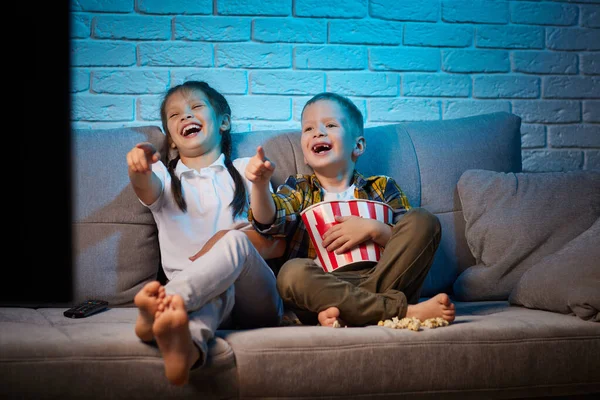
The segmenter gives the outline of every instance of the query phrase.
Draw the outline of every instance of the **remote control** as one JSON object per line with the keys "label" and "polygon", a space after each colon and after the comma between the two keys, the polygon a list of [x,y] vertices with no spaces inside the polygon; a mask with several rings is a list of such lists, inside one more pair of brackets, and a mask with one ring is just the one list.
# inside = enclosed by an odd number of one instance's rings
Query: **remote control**
{"label": "remote control", "polygon": [[65,317],[74,318],[84,318],[103,310],[108,307],[108,302],[103,300],[87,300],[67,310],[63,313]]}

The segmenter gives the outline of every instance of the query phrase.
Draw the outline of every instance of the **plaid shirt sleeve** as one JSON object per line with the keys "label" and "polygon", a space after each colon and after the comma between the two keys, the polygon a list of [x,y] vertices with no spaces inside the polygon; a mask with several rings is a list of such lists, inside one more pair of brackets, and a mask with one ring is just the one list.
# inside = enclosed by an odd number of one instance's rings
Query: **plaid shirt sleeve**
{"label": "plaid shirt sleeve", "polygon": [[296,176],[290,176],[283,185],[278,188],[276,193],[272,193],[272,197],[275,203],[276,213],[274,223],[267,227],[259,226],[253,218],[251,208],[249,212],[248,218],[256,230],[264,235],[276,237],[284,237],[294,233],[301,218],[299,213],[302,211],[305,197],[308,191],[308,182],[301,174]]}
{"label": "plaid shirt sleeve", "polygon": [[408,199],[393,178],[385,176],[376,176],[368,178],[367,177],[368,197],[372,200],[383,202],[391,206],[393,210],[393,218],[394,224],[397,223],[402,215],[412,208],[409,203]]}

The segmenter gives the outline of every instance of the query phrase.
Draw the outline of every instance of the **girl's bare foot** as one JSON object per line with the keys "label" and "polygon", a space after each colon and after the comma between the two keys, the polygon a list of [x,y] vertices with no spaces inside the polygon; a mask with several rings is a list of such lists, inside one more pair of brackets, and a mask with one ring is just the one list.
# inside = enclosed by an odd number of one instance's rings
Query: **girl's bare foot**
{"label": "girl's bare foot", "polygon": [[134,304],[138,307],[139,311],[138,317],[136,321],[135,330],[136,335],[143,341],[148,342],[153,340],[152,326],[154,322],[154,318],[155,314],[158,309],[160,304],[165,296],[165,288],[157,281],[153,281],[146,284],[134,297]]}
{"label": "girl's bare foot", "polygon": [[164,298],[162,305],[156,313],[154,324],[152,329],[165,364],[165,373],[168,380],[175,385],[181,386],[188,382],[190,368],[201,356],[199,350],[193,343],[189,329],[189,321],[183,300],[179,295],[169,295]]}
{"label": "girl's bare foot", "polygon": [[337,307],[330,307],[318,313],[318,320],[321,326],[333,327],[336,321],[342,326],[347,325],[343,321],[339,319],[340,312]]}
{"label": "girl's bare foot", "polygon": [[415,317],[422,321],[427,319],[440,317],[449,322],[455,321],[455,307],[446,293],[441,293],[423,302],[413,305],[408,306],[406,317]]}

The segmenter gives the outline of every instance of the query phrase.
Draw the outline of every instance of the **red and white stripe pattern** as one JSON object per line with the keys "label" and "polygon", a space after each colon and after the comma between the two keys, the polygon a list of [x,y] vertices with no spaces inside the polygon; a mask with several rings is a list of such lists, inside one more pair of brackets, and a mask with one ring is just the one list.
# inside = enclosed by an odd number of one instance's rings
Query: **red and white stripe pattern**
{"label": "red and white stripe pattern", "polygon": [[330,228],[340,222],[335,222],[335,216],[359,216],[365,218],[376,219],[387,224],[391,224],[393,219],[393,209],[385,203],[368,200],[356,199],[343,201],[326,201],[313,205],[302,212],[301,216],[316,250],[321,265],[327,273],[355,262],[368,261],[378,262],[384,249],[372,241],[365,242],[348,252],[341,254],[335,254],[335,252],[329,252],[321,246],[323,234]]}

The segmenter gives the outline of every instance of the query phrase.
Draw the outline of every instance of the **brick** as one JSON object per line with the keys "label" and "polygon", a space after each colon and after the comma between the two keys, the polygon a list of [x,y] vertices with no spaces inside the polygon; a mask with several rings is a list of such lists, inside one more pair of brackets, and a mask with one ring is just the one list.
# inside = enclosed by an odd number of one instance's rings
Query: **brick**
{"label": "brick", "polygon": [[486,72],[508,72],[510,68],[509,54],[507,51],[493,50],[468,50],[459,49],[455,50],[446,50],[442,51],[442,62],[443,70],[449,72],[469,73]]}
{"label": "brick", "polygon": [[136,62],[136,52],[135,45],[131,43],[115,42],[106,42],[74,40],[70,42],[71,46],[70,50],[71,58],[70,62],[72,67],[83,66],[110,66],[115,67],[134,66]]}
{"label": "brick", "polygon": [[522,153],[522,162],[523,172],[559,172],[577,170],[581,170],[583,165],[583,151],[567,150],[557,150],[553,151],[549,150],[524,150]]}
{"label": "brick", "polygon": [[600,151],[596,150],[588,150],[584,152],[584,170],[600,170]]}
{"label": "brick", "polygon": [[469,97],[471,89],[471,78],[465,75],[461,75],[439,73],[439,74],[403,74],[402,93],[405,96],[430,97]]}
{"label": "brick", "polygon": [[450,47],[467,47],[472,44],[473,32],[473,28],[469,26],[438,24],[415,24],[409,23],[405,25],[404,38],[404,45],[419,46]]}
{"label": "brick", "polygon": [[327,72],[327,83],[326,90],[348,96],[364,96],[368,97],[375,96],[397,96],[399,92],[400,75],[393,73],[363,72]]}
{"label": "brick", "polygon": [[275,42],[298,43],[325,43],[327,40],[327,21],[319,19],[310,19],[280,18],[272,17],[270,18],[258,18],[253,21],[253,40],[261,42]]}
{"label": "brick", "polygon": [[436,120],[440,120],[440,102],[436,100],[422,99],[410,99],[399,98],[395,99],[373,99],[369,101],[369,122],[396,122],[409,121]]}
{"label": "brick", "polygon": [[292,119],[296,121],[300,121],[301,119],[301,115],[304,105],[310,100],[312,96],[295,96],[292,101],[293,102],[292,107]]}
{"label": "brick", "polygon": [[592,98],[600,98],[600,77],[588,76],[549,76],[543,78],[543,97],[548,98],[571,98],[575,99]]}
{"label": "brick", "polygon": [[578,101],[546,100],[512,100],[512,112],[522,118],[522,122],[527,123],[567,123],[580,122],[581,118],[580,105]]}
{"label": "brick", "polygon": [[291,119],[291,98],[282,96],[264,96],[260,95],[250,96],[237,96],[233,95],[228,97],[228,101],[236,119],[247,120],[281,120],[286,121]]}
{"label": "brick", "polygon": [[181,0],[175,1],[153,0],[137,0],[136,5],[137,11],[146,14],[183,14],[192,15],[190,14],[211,15],[213,12],[213,0]]}
{"label": "brick", "polygon": [[522,148],[538,148],[546,146],[546,129],[544,125],[540,124],[521,124],[521,144]]}
{"label": "brick", "polygon": [[342,1],[336,0],[294,0],[294,15],[298,17],[316,17],[339,18],[362,18],[367,16],[367,6],[368,0],[346,0]]}
{"label": "brick", "polygon": [[440,0],[430,0],[421,2],[417,2],[412,0],[371,0],[369,3],[369,12],[371,17],[376,18],[392,20],[409,21],[415,21],[434,22],[438,21],[440,13]]}
{"label": "brick", "polygon": [[530,2],[512,2],[510,5],[510,16],[511,22],[519,24],[548,25],[562,25],[567,26],[577,24],[578,13],[578,9],[577,5],[573,5],[545,2],[536,3]]}
{"label": "brick", "polygon": [[403,27],[402,23],[372,20],[367,20],[355,21],[352,20],[348,21],[333,21],[329,22],[329,43],[348,44],[382,44],[393,45],[402,43],[402,37]]}
{"label": "brick", "polygon": [[244,135],[251,131],[251,124],[246,122],[244,122],[234,121],[236,120],[232,121],[231,132],[232,135]]}
{"label": "brick", "polygon": [[227,69],[201,69],[195,68],[193,69],[175,69],[171,73],[173,84],[179,84],[189,80],[194,80],[205,81],[222,94],[248,94],[248,72],[243,70]]}
{"label": "brick", "polygon": [[70,71],[70,92],[72,93],[88,91],[90,88],[90,71],[77,68],[72,68]]}
{"label": "brick", "polygon": [[273,122],[260,121],[252,122],[250,130],[254,132],[266,130],[284,130],[301,131],[301,125],[296,121],[291,120],[289,121],[271,121]]}
{"label": "brick", "polygon": [[600,50],[600,31],[586,28],[548,28],[547,31],[546,46],[548,49],[559,50]]}
{"label": "brick", "polygon": [[93,37],[100,39],[119,39],[142,40],[167,40],[171,38],[171,17],[143,16],[128,16],[100,16],[94,18],[94,22]]}
{"label": "brick", "polygon": [[600,125],[582,124],[576,125],[568,125],[548,126],[548,136],[551,147],[556,148],[567,147],[588,148],[600,147]]}
{"label": "brick", "polygon": [[476,28],[476,46],[482,48],[500,48],[523,49],[540,49],[544,47],[544,28],[538,27],[512,26],[481,26]]}
{"label": "brick", "polygon": [[174,35],[176,40],[189,40],[212,41],[224,42],[241,41],[249,41],[251,37],[251,19],[241,17],[223,17],[211,16],[207,17],[189,16],[178,16],[174,21]]}
{"label": "brick", "polygon": [[325,87],[325,75],[321,72],[293,71],[253,71],[250,75],[250,85],[251,93],[256,94],[314,94],[324,91]]}
{"label": "brick", "polygon": [[180,42],[170,42],[166,43],[143,43],[138,46],[138,57],[141,66],[155,66],[192,67],[211,67],[214,65],[212,45],[204,43]]}
{"label": "brick", "polygon": [[475,76],[473,79],[473,97],[480,98],[538,98],[540,94],[540,78],[536,77],[509,75],[504,75],[500,76],[494,75]]}
{"label": "brick", "polygon": [[583,104],[583,121],[588,122],[596,122],[600,123],[600,100],[587,100],[582,102]]}
{"label": "brick", "polygon": [[94,93],[103,94],[137,94],[162,93],[167,90],[170,81],[168,71],[136,70],[103,70],[92,72],[91,87]]}
{"label": "brick", "polygon": [[[95,0],[79,0],[75,1],[70,1],[71,6],[74,11],[97,12],[110,13],[108,12],[121,13],[128,13],[134,11],[134,0],[105,0],[101,1]],[[73,2],[77,4],[77,7],[73,6]]]}
{"label": "brick", "polygon": [[370,51],[370,60],[369,58],[370,67],[375,70],[415,71],[438,71],[440,68],[440,50],[432,49],[400,48],[402,49],[380,47],[382,48],[372,48]]}
{"label": "brick", "polygon": [[360,46],[352,46],[331,45],[327,46],[299,46],[295,48],[294,55],[294,67],[298,69],[320,69],[325,70],[334,69],[361,70],[367,68],[367,48]]}
{"label": "brick", "polygon": [[578,59],[577,54],[569,52],[528,51],[516,51],[512,53],[513,71],[536,74],[576,74],[578,71],[577,67],[578,63]]}
{"label": "brick", "polygon": [[69,30],[70,38],[81,39],[89,38],[91,35],[91,17],[88,15],[72,13],[70,15],[70,28]]}
{"label": "brick", "polygon": [[291,47],[287,45],[271,44],[246,43],[240,44],[218,44],[216,47],[216,62],[218,67],[241,68],[290,68],[292,65],[292,51]]}
{"label": "brick", "polygon": [[134,121],[134,102],[133,98],[129,97],[106,95],[74,95],[71,99],[71,119],[78,121]]}
{"label": "brick", "polygon": [[580,5],[581,13],[581,17],[580,24],[582,27],[595,28],[600,28],[600,5]]}
{"label": "brick", "polygon": [[160,120],[160,105],[163,99],[164,94],[159,95],[155,95],[139,96],[136,103],[137,113],[137,118],[146,121],[158,121],[158,125],[162,127]]}
{"label": "brick", "polygon": [[240,15],[281,16],[287,16],[291,14],[292,8],[292,0],[218,0],[216,3],[217,13],[220,15]]}
{"label": "brick", "polygon": [[453,119],[491,113],[498,112],[510,112],[510,104],[508,101],[498,100],[465,100],[455,101],[454,100],[445,102],[442,115],[443,119]]}
{"label": "brick", "polygon": [[497,1],[491,0],[444,0],[442,4],[442,20],[446,22],[461,23],[476,23],[499,24],[504,24],[508,23],[509,18],[507,2],[501,0]]}
{"label": "brick", "polygon": [[581,56],[581,63],[580,69],[583,74],[592,75],[600,75],[600,53],[582,53]]}

